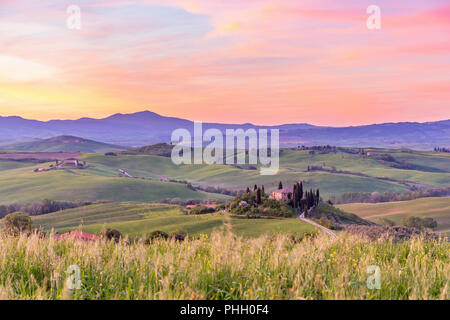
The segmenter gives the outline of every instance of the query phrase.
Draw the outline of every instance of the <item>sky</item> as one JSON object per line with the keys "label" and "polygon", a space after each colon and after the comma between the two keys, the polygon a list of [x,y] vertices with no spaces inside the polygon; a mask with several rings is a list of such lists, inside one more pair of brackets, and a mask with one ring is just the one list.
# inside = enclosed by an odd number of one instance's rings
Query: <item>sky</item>
{"label": "sky", "polygon": [[[269,124],[302,123],[343,126],[385,122],[445,120],[450,118],[450,4],[448,0],[418,0],[402,1],[380,0],[142,0],[0,0],[0,116],[14,115],[41,120],[89,117],[100,118],[117,113],[129,113],[148,110],[164,115],[208,122]],[[371,14],[366,12],[370,4],[380,7],[381,29],[369,29],[366,23]],[[66,11],[73,4],[80,9],[81,30],[69,28],[66,21],[74,15]]]}

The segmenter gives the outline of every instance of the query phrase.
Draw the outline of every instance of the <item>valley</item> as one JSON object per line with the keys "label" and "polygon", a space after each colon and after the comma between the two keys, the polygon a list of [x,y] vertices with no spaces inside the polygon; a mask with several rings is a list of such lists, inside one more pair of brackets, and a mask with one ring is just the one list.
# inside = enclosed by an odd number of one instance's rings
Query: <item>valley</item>
{"label": "valley", "polygon": [[[279,219],[247,221],[243,219],[231,219],[225,215],[188,216],[182,213],[182,206],[158,204],[163,201],[223,202],[231,199],[231,195],[202,191],[218,188],[232,194],[257,184],[265,187],[266,193],[276,190],[280,181],[288,188],[298,181],[302,181],[306,189],[320,189],[322,199],[334,201],[342,194],[401,194],[415,190],[431,190],[450,187],[450,154],[402,149],[350,148],[316,151],[307,149],[285,148],[280,150],[280,170],[276,176],[261,176],[258,170],[229,165],[175,165],[168,156],[171,149],[162,144],[113,153],[72,153],[77,146],[65,146],[66,153],[57,152],[51,153],[7,151],[0,156],[0,205],[25,204],[48,199],[64,201],[106,201],[108,204],[99,204],[33,217],[33,223],[47,230],[68,231],[83,225],[83,229],[96,234],[106,227],[115,228],[134,238],[156,229],[168,231],[180,228],[193,234],[210,233],[227,222],[240,234],[247,236],[257,236],[265,233],[310,231],[314,228],[298,220],[293,223]],[[342,204],[339,208],[376,222],[378,215],[391,218],[397,223],[401,223],[401,218],[407,215],[436,218],[439,224],[438,231],[448,232],[449,223],[447,218],[450,214],[446,198],[421,198],[411,201],[397,202],[405,210],[397,213],[395,203],[357,204]],[[54,165],[53,159],[64,158],[65,154],[87,165],[81,169],[67,167],[56,170],[34,172]],[[415,203],[419,203],[423,206],[415,210]]]}

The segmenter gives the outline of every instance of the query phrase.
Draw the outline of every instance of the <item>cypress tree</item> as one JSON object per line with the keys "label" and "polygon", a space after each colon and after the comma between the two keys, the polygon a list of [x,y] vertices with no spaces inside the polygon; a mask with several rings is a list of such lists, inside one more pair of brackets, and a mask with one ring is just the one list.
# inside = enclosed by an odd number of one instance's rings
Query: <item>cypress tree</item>
{"label": "cypress tree", "polygon": [[299,191],[300,201],[303,197],[303,184],[304,183],[300,182]]}
{"label": "cypress tree", "polygon": [[261,204],[262,203],[261,198],[261,191],[258,187],[256,193],[256,200],[257,204]]}
{"label": "cypress tree", "polygon": [[264,186],[263,184],[261,189],[262,195],[265,195],[265,191]]}
{"label": "cypress tree", "polygon": [[280,180],[278,187],[279,190],[283,189],[283,186],[281,181]]}
{"label": "cypress tree", "polygon": [[295,210],[298,206],[298,193],[297,184],[294,184],[293,191],[293,208],[295,208]]}
{"label": "cypress tree", "polygon": [[300,185],[297,181],[296,186],[296,193],[297,203],[297,207],[300,207],[301,198],[300,191]]}
{"label": "cypress tree", "polygon": [[305,199],[306,205],[306,212],[309,208],[310,200],[309,192],[307,191],[306,191]]}
{"label": "cypress tree", "polygon": [[255,191],[259,188],[258,187],[255,183],[254,187],[254,191]]}

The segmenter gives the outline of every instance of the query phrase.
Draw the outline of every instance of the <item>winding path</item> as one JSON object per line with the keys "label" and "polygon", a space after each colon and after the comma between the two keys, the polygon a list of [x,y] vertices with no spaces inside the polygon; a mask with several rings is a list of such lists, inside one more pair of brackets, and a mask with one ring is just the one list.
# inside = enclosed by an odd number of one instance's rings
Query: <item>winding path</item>
{"label": "winding path", "polygon": [[336,234],[329,229],[309,219],[304,218],[300,217],[298,218],[303,221],[319,228],[326,233],[332,237],[332,238],[336,239],[339,237]]}

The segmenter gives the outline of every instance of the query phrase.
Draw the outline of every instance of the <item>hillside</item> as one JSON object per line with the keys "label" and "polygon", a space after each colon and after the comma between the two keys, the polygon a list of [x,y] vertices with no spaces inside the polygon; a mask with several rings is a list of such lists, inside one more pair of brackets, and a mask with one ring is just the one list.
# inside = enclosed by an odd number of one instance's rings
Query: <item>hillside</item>
{"label": "hillside", "polygon": [[125,201],[147,202],[161,200],[167,198],[179,198],[183,200],[212,198],[224,196],[195,191],[188,188],[184,184],[133,178],[119,178],[117,169],[110,168],[111,173],[106,176],[101,176],[97,170],[102,168],[91,168],[83,170],[58,170],[36,173],[34,169],[45,166],[41,164],[1,171],[0,180],[0,204],[25,203],[46,199],[74,201],[79,200],[105,200],[118,202]]}
{"label": "hillside", "polygon": [[27,142],[13,144],[2,146],[0,149],[5,150],[25,151],[44,152],[71,152],[100,153],[119,151],[127,148],[116,145],[108,144],[91,140],[73,136],[57,136],[49,139]]}
{"label": "hillside", "polygon": [[159,143],[157,144],[134,148],[125,151],[121,151],[120,154],[127,155],[154,155],[159,156],[170,157],[172,152],[173,147],[174,146],[166,143]]}
{"label": "hillside", "polygon": [[347,212],[343,210],[322,202],[316,207],[308,214],[308,218],[312,218],[317,219],[325,218],[331,221],[335,226],[344,225],[376,225],[373,222],[363,219],[357,215],[352,213]]}
{"label": "hillside", "polygon": [[[96,174],[108,176],[116,174],[115,168],[122,168],[134,176],[161,179],[161,176],[171,179],[191,181],[194,185],[207,186],[218,186],[235,190],[241,190],[254,185],[264,185],[267,191],[271,191],[278,186],[278,181],[282,181],[286,187],[291,186],[294,181],[304,181],[307,188],[319,188],[325,200],[330,196],[336,196],[343,192],[402,192],[407,190],[413,185],[421,185],[429,187],[450,187],[450,156],[428,152],[403,151],[399,150],[380,150],[376,151],[391,154],[406,166],[410,162],[415,164],[414,169],[404,169],[393,167],[392,163],[361,155],[347,152],[311,153],[307,150],[291,150],[283,149],[280,155],[280,170],[276,176],[263,176],[259,174],[259,170],[243,170],[232,166],[222,165],[186,165],[176,166],[168,157],[139,155],[131,156],[123,155],[116,157],[106,157],[102,155],[87,155],[83,159],[92,164],[91,170],[95,170]],[[308,170],[310,166],[321,167],[330,171],[318,170]]]}
{"label": "hillside", "polygon": [[414,216],[422,218],[434,218],[438,223],[437,231],[445,234],[450,235],[450,197],[444,197],[440,198],[422,198],[414,200],[382,203],[357,203],[341,205],[336,206],[344,210],[356,214],[361,217],[378,223],[383,217],[391,220],[398,224],[401,224],[403,219],[409,216]]}
{"label": "hillside", "polygon": [[[82,118],[77,120],[53,120],[45,122],[25,119],[18,117],[0,117],[0,137],[7,137],[11,140],[27,140],[35,138],[45,139],[57,135],[68,135],[81,136],[85,138],[115,144],[131,146],[142,146],[157,143],[170,141],[172,131],[181,127],[193,132],[193,122],[189,120],[164,116],[148,111],[129,114],[116,114],[103,119]],[[225,133],[225,129],[256,129],[263,128],[280,130],[280,141],[283,146],[312,145],[330,145],[364,147],[370,146],[376,147],[399,148],[403,147],[430,150],[437,146],[444,147],[450,147],[450,120],[421,123],[414,122],[392,123],[345,127],[332,127],[316,126],[302,123],[273,126],[260,126],[249,123],[239,124],[203,123],[203,130],[210,128],[216,128]],[[0,143],[5,144],[5,140]]]}
{"label": "hillside", "polygon": [[[207,187],[212,186],[228,189],[232,191],[242,190],[249,186],[264,185],[267,193],[278,187],[279,180],[283,182],[284,187],[291,187],[294,182],[303,181],[306,188],[319,188],[324,200],[342,193],[404,192],[414,187],[425,188],[435,188],[450,187],[450,154],[404,150],[370,149],[371,152],[387,154],[394,158],[397,162],[390,162],[352,152],[352,150],[311,154],[308,150],[291,150],[283,149],[280,156],[280,170],[276,176],[261,176],[258,170],[246,170],[227,165],[186,165],[176,166],[169,157],[150,155],[130,155],[106,156],[102,154],[85,154],[78,158],[88,164],[87,170],[61,170],[37,173],[32,171],[37,168],[48,168],[51,162],[38,164],[24,161],[0,160],[0,203],[4,204],[28,202],[45,198],[64,200],[85,200],[96,199],[118,201],[156,201],[167,198],[198,199],[224,197],[217,194],[207,194],[187,188],[185,184],[168,182],[172,180],[189,181],[195,186]],[[119,169],[124,170],[135,178],[118,178]]]}
{"label": "hillside", "polygon": [[209,234],[215,229],[221,228],[225,223],[229,223],[236,234],[246,237],[255,237],[265,234],[283,233],[300,235],[313,232],[315,228],[295,218],[287,219],[245,219],[229,218],[228,216],[207,214],[203,215],[185,215],[178,206],[159,204],[113,203],[99,204],[60,211],[50,214],[33,217],[32,220],[34,227],[42,227],[46,230],[53,228],[57,231],[62,232],[74,229],[80,229],[92,233],[98,233],[104,228],[113,228],[132,237],[138,237],[156,230],[169,232],[181,229],[192,235]]}

